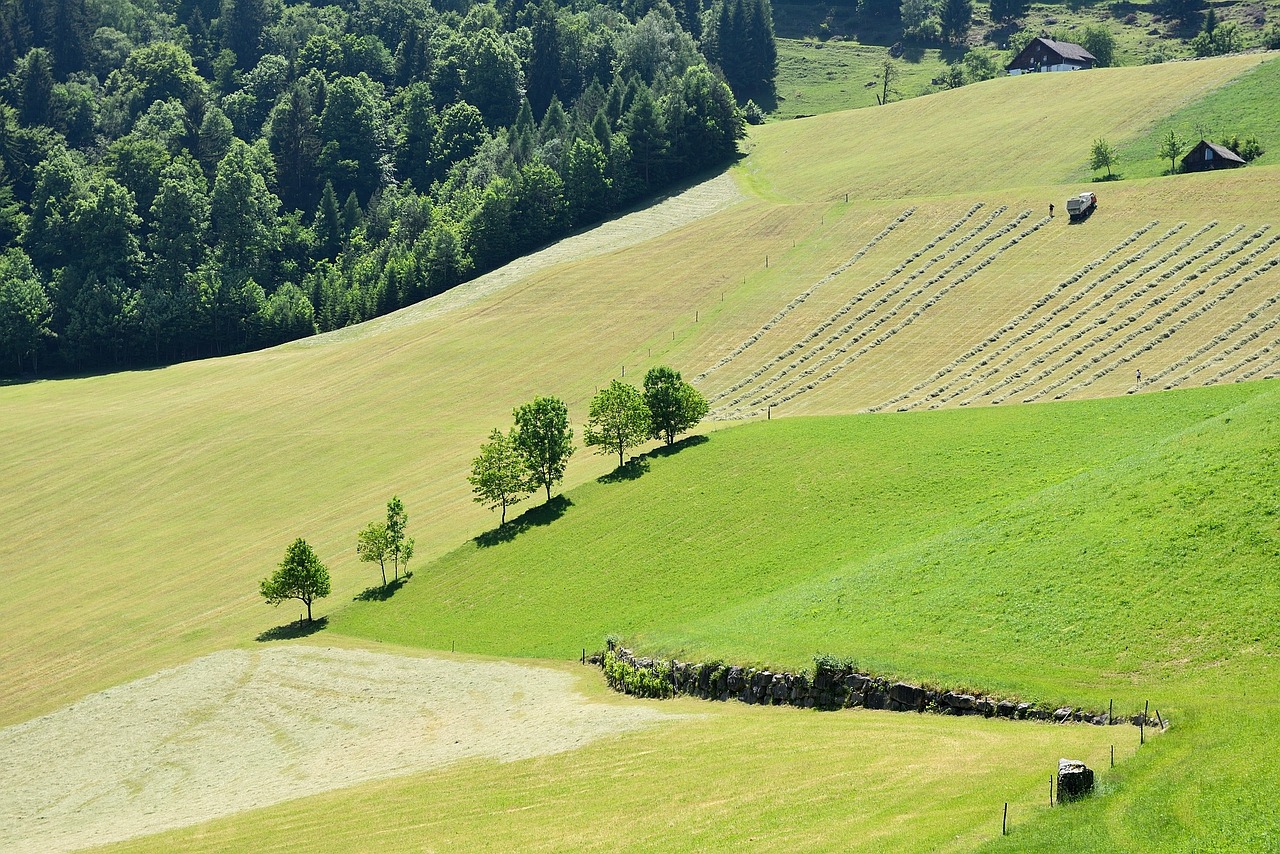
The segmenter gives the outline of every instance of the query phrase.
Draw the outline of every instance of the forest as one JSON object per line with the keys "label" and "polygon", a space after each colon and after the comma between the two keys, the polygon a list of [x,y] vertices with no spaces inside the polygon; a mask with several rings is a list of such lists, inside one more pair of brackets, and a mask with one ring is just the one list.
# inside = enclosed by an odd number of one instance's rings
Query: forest
{"label": "forest", "polygon": [[5,0],[0,12],[0,278],[0,376],[57,375],[163,364],[255,349],[356,323],[427,298],[735,157],[743,129],[743,103],[772,96],[776,60],[769,0],[613,0],[607,3],[505,0],[473,5],[467,0],[359,0],[337,5],[238,0]]}

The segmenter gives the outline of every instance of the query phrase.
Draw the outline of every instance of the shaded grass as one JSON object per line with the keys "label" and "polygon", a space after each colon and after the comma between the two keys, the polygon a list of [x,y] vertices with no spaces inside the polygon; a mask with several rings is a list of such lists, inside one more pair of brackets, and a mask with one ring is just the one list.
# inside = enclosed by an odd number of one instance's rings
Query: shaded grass
{"label": "shaded grass", "polygon": [[[868,84],[876,80],[883,62],[889,55],[887,47],[844,42],[785,39],[777,39],[778,60],[776,86],[778,97],[777,109],[769,115],[771,120],[875,106],[880,88]],[[910,59],[894,61],[902,74],[895,87],[898,93],[890,101],[914,97],[931,91],[931,80],[946,71],[948,58],[959,52],[930,49],[911,54]]]}

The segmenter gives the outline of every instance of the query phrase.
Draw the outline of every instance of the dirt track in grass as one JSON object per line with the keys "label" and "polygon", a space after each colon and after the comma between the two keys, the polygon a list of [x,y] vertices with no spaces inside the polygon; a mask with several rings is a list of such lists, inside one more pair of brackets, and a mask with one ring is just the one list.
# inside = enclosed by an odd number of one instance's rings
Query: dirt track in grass
{"label": "dirt track in grass", "polygon": [[570,750],[601,737],[655,724],[671,717],[650,707],[593,703],[574,690],[574,676],[558,670],[498,662],[467,662],[305,646],[294,646],[258,651],[228,650],[89,696],[64,709],[0,731],[0,851],[64,851],[130,838],[375,779],[414,773],[466,759],[509,761]]}

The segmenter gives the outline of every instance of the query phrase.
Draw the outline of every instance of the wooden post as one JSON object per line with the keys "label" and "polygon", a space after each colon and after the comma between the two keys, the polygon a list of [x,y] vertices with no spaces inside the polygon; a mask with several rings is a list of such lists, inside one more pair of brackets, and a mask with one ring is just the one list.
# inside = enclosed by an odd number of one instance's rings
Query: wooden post
{"label": "wooden post", "polygon": [[581,663],[585,665],[585,648],[582,649],[582,654]]}
{"label": "wooden post", "polygon": [[1050,777],[1049,794],[1049,804],[1051,808],[1054,804],[1053,792],[1054,784],[1054,778],[1053,776]]}
{"label": "wooden post", "polygon": [[1108,723],[1109,725],[1114,723],[1113,704],[1115,700],[1111,699],[1109,700]]}
{"label": "wooden post", "polygon": [[848,201],[848,193],[845,193],[845,202],[847,205]]}
{"label": "wooden post", "polygon": [[1111,745],[1110,750],[1110,767],[1114,769],[1114,745]]}
{"label": "wooden post", "polygon": [[622,367],[621,376],[625,377],[625,364],[623,364]]}
{"label": "wooden post", "polygon": [[695,314],[695,323],[699,322],[699,313],[696,309]]}
{"label": "wooden post", "polygon": [[1166,725],[1161,716],[1158,709],[1156,711],[1156,717],[1159,724],[1162,732],[1167,728]]}
{"label": "wooden post", "polygon": [[765,262],[765,267],[768,268],[769,266],[769,257],[770,256],[766,255]]}
{"label": "wooden post", "polygon": [[1009,803],[1005,802],[1004,807],[1004,811],[1002,823],[1002,835],[1007,835],[1007,824],[1008,804]]}

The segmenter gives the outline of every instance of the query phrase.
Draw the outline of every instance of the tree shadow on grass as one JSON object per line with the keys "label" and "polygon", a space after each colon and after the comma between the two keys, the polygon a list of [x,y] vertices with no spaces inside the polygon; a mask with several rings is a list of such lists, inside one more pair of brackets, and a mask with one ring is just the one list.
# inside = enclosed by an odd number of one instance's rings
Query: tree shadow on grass
{"label": "tree shadow on grass", "polygon": [[648,452],[645,456],[650,457],[665,457],[674,455],[686,449],[704,444],[711,440],[707,435],[695,434],[679,440],[670,445],[663,445]]}
{"label": "tree shadow on grass", "polygon": [[412,577],[412,572],[407,574],[384,585],[371,586],[355,596],[352,601],[385,601],[389,599]]}
{"label": "tree shadow on grass", "polygon": [[328,616],[321,616],[310,621],[300,620],[266,630],[256,635],[256,641],[262,643],[279,640],[286,640],[306,637],[323,630],[327,627]]}
{"label": "tree shadow on grass", "polygon": [[481,547],[489,547],[510,541],[531,528],[548,525],[560,518],[574,503],[564,495],[558,495],[543,504],[526,511],[519,516],[496,528],[476,536],[473,541]]}
{"label": "tree shadow on grass", "polygon": [[687,448],[703,444],[710,439],[704,435],[690,435],[670,445],[663,445],[643,454],[630,458],[626,463],[609,473],[597,478],[597,483],[604,484],[618,483],[637,479],[649,471],[651,458],[672,456]]}
{"label": "tree shadow on grass", "polygon": [[601,484],[609,484],[636,480],[649,470],[649,461],[643,456],[633,457],[624,464],[610,472],[597,478],[597,482]]}

